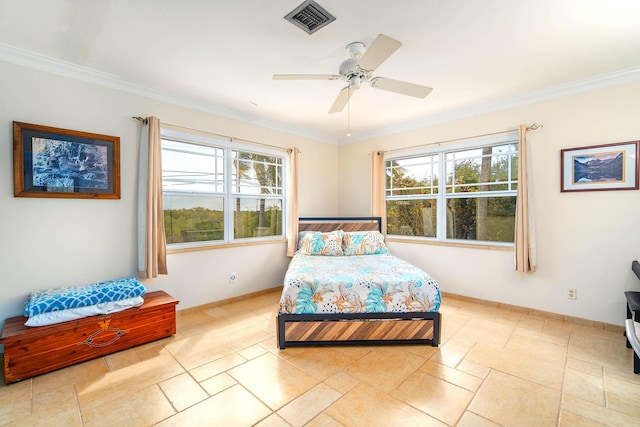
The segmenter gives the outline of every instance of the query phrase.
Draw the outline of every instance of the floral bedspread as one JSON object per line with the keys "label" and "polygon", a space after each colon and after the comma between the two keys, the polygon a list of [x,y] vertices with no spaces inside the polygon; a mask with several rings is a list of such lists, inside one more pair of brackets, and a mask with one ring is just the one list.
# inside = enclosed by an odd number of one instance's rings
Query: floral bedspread
{"label": "floral bedspread", "polygon": [[317,256],[297,254],[291,260],[285,277],[279,312],[287,314],[351,313],[374,312],[437,312],[441,302],[441,295],[437,282],[423,270],[391,254],[351,256]]}

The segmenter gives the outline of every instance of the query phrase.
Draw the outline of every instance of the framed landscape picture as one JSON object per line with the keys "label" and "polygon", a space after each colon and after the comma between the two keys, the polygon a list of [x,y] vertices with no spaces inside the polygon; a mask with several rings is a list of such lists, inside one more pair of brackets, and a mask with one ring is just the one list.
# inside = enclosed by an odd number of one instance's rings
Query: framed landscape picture
{"label": "framed landscape picture", "polygon": [[120,199],[120,164],[119,137],[57,128],[13,121],[14,187],[14,196],[19,197],[85,198],[98,199]]}
{"label": "framed landscape picture", "polygon": [[631,190],[639,188],[638,173],[639,145],[640,141],[626,142],[561,150],[561,192],[576,191],[621,190]]}

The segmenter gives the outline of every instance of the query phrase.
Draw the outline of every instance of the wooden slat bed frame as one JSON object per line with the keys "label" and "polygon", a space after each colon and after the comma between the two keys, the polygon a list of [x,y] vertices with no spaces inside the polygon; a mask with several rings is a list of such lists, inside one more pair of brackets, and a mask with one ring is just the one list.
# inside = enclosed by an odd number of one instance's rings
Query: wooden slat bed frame
{"label": "wooden slat bed frame", "polygon": [[[440,312],[409,312],[405,313],[293,314],[278,314],[277,319],[277,331],[278,347],[283,350],[288,346],[317,345],[332,345],[341,344],[345,345],[364,344],[368,345],[391,344],[429,344],[437,347],[440,341],[441,317]],[[299,219],[299,231],[319,231],[326,232],[341,229],[345,231],[381,231],[381,217],[332,217],[314,218],[307,217]]]}

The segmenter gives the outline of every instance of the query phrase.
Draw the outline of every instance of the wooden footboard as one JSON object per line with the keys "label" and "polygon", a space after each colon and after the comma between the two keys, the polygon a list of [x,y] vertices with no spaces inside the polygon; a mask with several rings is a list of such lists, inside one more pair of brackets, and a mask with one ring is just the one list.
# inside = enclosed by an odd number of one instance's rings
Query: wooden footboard
{"label": "wooden footboard", "polygon": [[438,347],[440,338],[440,323],[441,315],[437,312],[415,312],[411,313],[364,313],[342,314],[279,314],[277,320],[278,347],[283,350],[288,346],[300,345],[359,344],[377,345],[382,344],[428,344]]}

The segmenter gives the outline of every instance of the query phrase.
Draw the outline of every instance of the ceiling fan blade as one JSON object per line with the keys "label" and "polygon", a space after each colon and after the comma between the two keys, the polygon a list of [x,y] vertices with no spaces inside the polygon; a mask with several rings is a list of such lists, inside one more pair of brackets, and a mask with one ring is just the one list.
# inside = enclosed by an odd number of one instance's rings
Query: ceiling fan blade
{"label": "ceiling fan blade", "polygon": [[274,74],[273,77],[274,80],[335,80],[343,78],[339,75],[325,74]]}
{"label": "ceiling fan blade", "polygon": [[380,77],[376,77],[370,80],[371,86],[375,88],[419,98],[425,98],[432,90],[432,88],[416,84]]}
{"label": "ceiling fan blade", "polygon": [[347,104],[352,94],[356,88],[350,88],[350,85],[342,89],[338,95],[328,113],[334,113],[342,111]]}
{"label": "ceiling fan blade", "polygon": [[366,71],[372,72],[394,53],[402,44],[401,42],[383,34],[379,34],[362,56],[359,61],[358,64],[360,68]]}

